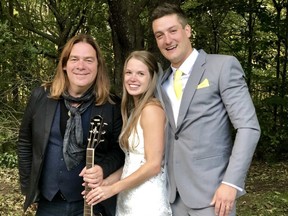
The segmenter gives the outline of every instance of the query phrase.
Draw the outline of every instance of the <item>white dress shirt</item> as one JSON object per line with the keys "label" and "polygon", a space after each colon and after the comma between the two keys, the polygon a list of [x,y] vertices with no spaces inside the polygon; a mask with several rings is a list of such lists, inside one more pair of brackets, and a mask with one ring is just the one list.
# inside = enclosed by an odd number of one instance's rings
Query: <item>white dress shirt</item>
{"label": "white dress shirt", "polygon": [[184,91],[185,87],[195,62],[199,53],[195,48],[192,52],[188,57],[182,64],[179,68],[175,68],[171,66],[172,72],[168,79],[164,82],[163,87],[167,94],[170,100],[172,107],[175,124],[177,127],[177,122],[179,111],[180,106],[182,98],[178,100],[176,97],[173,85],[173,81],[175,72],[178,69],[182,71],[183,73],[181,78],[182,84],[182,88],[183,86],[182,92]]}

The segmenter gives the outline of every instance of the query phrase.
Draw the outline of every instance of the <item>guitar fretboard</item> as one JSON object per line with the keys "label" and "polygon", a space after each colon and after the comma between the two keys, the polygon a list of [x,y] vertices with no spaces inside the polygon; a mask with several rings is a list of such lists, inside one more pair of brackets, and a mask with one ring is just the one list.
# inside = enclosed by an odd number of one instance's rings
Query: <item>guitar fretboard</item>
{"label": "guitar fretboard", "polygon": [[[89,169],[93,167],[94,165],[94,148],[87,148],[86,153],[86,169]],[[93,207],[92,205],[88,205],[85,199],[84,201],[84,216],[93,216]],[[91,191],[91,188],[88,187],[87,182],[85,185],[85,195],[88,194],[89,191]]]}

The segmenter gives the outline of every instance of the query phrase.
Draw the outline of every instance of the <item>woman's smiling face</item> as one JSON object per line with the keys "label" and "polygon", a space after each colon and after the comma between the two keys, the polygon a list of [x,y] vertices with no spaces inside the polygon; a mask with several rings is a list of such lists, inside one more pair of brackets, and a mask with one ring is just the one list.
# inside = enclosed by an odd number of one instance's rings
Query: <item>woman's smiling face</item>
{"label": "woman's smiling face", "polygon": [[131,58],[127,63],[126,67],[124,71],[124,81],[125,87],[128,93],[129,94],[133,96],[134,100],[138,100],[138,99],[142,94],[146,92],[150,81],[151,81],[151,75],[150,75],[148,67],[141,61],[135,58]]}

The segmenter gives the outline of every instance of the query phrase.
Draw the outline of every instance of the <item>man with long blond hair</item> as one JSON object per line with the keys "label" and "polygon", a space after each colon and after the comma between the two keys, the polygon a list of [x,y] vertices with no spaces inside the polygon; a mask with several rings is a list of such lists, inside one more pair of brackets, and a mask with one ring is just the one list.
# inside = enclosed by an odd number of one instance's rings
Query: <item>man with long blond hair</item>
{"label": "man with long blond hair", "polygon": [[[83,215],[84,200],[81,194],[83,190],[83,175],[86,182],[100,185],[104,179],[124,164],[124,155],[119,146],[118,139],[121,129],[122,123],[119,100],[108,92],[110,87],[105,62],[98,45],[92,37],[84,34],[73,36],[65,45],[61,54],[54,79],[33,90],[23,117],[19,133],[18,150],[20,182],[22,191],[25,196],[24,211],[33,203],[37,203],[37,216],[60,216]],[[94,168],[85,169],[85,162],[87,142],[91,118],[99,114],[108,125],[103,136],[104,141],[96,148]],[[115,196],[105,203],[95,206],[95,215],[107,215],[111,216],[115,214]]]}

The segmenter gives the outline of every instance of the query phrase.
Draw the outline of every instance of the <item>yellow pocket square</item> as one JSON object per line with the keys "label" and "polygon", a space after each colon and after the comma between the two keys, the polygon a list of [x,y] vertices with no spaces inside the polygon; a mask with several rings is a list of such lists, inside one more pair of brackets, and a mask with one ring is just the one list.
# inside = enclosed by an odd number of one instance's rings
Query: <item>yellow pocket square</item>
{"label": "yellow pocket square", "polygon": [[203,80],[197,87],[197,89],[206,88],[204,87],[209,87],[209,82],[207,78]]}

